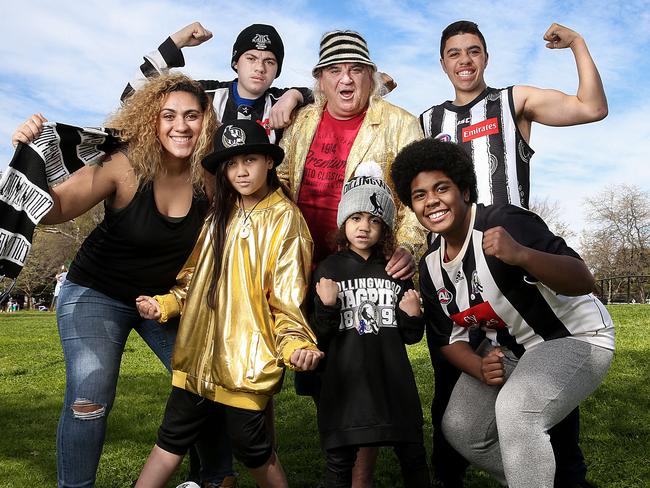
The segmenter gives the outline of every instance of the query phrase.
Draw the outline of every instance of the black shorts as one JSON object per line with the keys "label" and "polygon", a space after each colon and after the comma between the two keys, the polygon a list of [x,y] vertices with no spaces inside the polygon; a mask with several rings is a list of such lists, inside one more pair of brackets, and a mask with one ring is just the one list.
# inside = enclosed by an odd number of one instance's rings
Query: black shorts
{"label": "black shorts", "polygon": [[195,443],[210,422],[218,422],[217,427],[226,428],[232,447],[234,456],[248,468],[258,468],[268,461],[272,453],[272,439],[266,428],[264,411],[257,411],[238,408],[214,402],[180,388],[173,387],[167,402],[163,420],[158,432],[158,437],[156,443],[160,448],[177,455],[185,455],[190,446]]}

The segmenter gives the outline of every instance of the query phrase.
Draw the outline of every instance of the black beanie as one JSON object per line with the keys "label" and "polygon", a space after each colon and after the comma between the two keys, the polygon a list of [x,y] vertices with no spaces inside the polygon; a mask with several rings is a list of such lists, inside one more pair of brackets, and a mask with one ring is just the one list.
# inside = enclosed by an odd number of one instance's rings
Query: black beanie
{"label": "black beanie", "polygon": [[276,56],[277,66],[276,79],[280,76],[284,54],[284,46],[279,34],[273,26],[264,24],[254,24],[247,27],[240,33],[235,41],[232,54],[231,66],[236,72],[235,65],[242,54],[249,50],[267,50],[271,52]]}

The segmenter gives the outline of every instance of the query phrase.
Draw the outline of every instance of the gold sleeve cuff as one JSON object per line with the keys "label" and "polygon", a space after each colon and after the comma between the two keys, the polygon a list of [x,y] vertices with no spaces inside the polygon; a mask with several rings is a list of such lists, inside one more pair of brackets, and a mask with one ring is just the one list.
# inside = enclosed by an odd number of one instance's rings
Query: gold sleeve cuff
{"label": "gold sleeve cuff", "polygon": [[166,294],[164,295],[155,295],[153,298],[159,303],[160,307],[161,316],[159,320],[160,323],[166,323],[169,319],[180,315],[180,307],[178,302],[176,298],[173,294]]}
{"label": "gold sleeve cuff", "polygon": [[281,358],[278,358],[278,363],[282,362],[286,367],[292,370],[297,370],[290,362],[291,356],[296,350],[301,349],[305,349],[310,350],[319,351],[318,347],[313,343],[300,340],[289,340],[284,346],[281,352]]}
{"label": "gold sleeve cuff", "polygon": [[399,245],[399,246],[409,252],[414,258],[415,260],[416,252],[415,247],[412,243],[408,242],[404,242],[400,244]]}

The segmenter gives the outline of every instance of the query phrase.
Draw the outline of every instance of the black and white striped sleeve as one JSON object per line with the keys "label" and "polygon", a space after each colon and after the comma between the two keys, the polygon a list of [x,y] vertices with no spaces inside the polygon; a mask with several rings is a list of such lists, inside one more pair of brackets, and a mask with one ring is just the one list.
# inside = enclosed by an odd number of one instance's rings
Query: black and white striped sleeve
{"label": "black and white striped sleeve", "polygon": [[530,211],[513,205],[492,205],[487,213],[488,228],[498,225],[502,225],[518,243],[533,249],[551,254],[572,256],[578,259],[582,259],[578,253],[569,246],[562,237],[554,235],[540,216]]}
{"label": "black and white striped sleeve", "polygon": [[144,61],[140,66],[136,72],[133,79],[127,84],[121,96],[121,101],[124,101],[143,85],[148,79],[166,72],[171,68],[182,67],[186,64],[181,50],[175,44],[169,36],[156,50],[144,56]]}

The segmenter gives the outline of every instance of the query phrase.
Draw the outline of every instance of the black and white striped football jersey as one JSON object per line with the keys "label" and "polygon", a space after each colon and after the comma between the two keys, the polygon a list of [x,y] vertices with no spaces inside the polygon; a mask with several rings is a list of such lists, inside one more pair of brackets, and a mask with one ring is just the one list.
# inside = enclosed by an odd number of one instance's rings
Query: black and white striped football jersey
{"label": "black and white striped football jersey", "polygon": [[512,205],[497,205],[487,206],[474,204],[471,209],[472,217],[469,231],[461,251],[455,258],[445,263],[445,239],[438,236],[420,262],[420,285],[428,331],[439,346],[461,341],[469,342],[469,330],[477,327],[484,330],[488,339],[510,349],[519,356],[527,349],[543,341],[569,336],[610,349],[614,349],[614,332],[611,318],[602,303],[591,294],[579,296],[567,296],[558,294],[519,267],[506,264],[495,257],[484,255],[482,244],[484,231],[500,225],[519,243],[539,251],[581,258],[561,238],[554,235],[536,214]]}
{"label": "black and white striped football jersey", "polygon": [[488,88],[468,105],[456,106],[450,101],[432,107],[421,114],[419,118],[425,137],[434,137],[445,133],[451,141],[461,144],[470,155],[474,163],[477,180],[479,202],[486,205],[508,203],[525,208],[529,207],[530,187],[530,160],[534,152],[522,136],[516,124],[512,87],[502,89]]}

